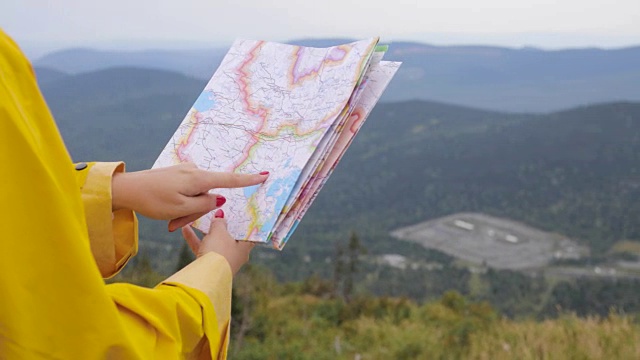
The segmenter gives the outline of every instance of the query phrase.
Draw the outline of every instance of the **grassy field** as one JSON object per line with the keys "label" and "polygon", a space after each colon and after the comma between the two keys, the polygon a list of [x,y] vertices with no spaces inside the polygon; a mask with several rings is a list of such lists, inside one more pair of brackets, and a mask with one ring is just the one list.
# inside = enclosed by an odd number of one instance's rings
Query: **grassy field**
{"label": "grassy field", "polygon": [[[362,294],[346,295],[337,291],[330,281],[315,277],[296,283],[278,283],[271,273],[259,267],[249,266],[235,277],[232,312],[230,359],[314,359],[514,359],[640,359],[640,316],[636,314],[620,314],[612,312],[606,317],[581,317],[559,310],[560,316],[554,319],[540,320],[532,318],[509,319],[501,315],[487,302],[474,302],[453,291],[446,292],[439,300],[420,304],[406,298],[392,297],[379,297]],[[151,287],[162,279],[144,258],[137,266],[135,272],[126,271],[114,281],[125,281]]]}
{"label": "grassy field", "polygon": [[468,304],[461,296],[450,292],[439,302],[419,306],[400,299],[373,299],[347,304],[334,300],[321,299],[311,296],[286,296],[271,299],[255,313],[248,331],[243,336],[240,344],[235,333],[231,359],[477,359],[640,359],[640,327],[629,318],[613,314],[605,318],[580,318],[567,314],[558,319],[539,322],[534,320],[514,321],[500,318],[485,304]]}

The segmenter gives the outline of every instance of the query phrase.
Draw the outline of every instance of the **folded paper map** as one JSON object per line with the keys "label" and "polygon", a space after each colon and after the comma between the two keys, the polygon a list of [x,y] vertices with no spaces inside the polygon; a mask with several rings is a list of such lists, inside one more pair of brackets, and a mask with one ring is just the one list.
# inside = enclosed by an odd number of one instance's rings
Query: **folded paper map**
{"label": "folded paper map", "polygon": [[[218,68],[154,164],[153,168],[169,166],[184,162],[192,162],[202,169],[221,172],[252,173],[269,170],[270,176],[264,184],[240,189],[216,189],[212,191],[228,198],[224,206],[230,234],[237,239],[272,244],[273,248],[282,249],[330,175],[399,67],[400,63],[381,60],[387,47],[378,45],[378,38],[372,38],[343,45],[326,48],[314,48],[260,41],[239,40],[234,43]],[[208,232],[211,213],[192,224],[198,229]]]}

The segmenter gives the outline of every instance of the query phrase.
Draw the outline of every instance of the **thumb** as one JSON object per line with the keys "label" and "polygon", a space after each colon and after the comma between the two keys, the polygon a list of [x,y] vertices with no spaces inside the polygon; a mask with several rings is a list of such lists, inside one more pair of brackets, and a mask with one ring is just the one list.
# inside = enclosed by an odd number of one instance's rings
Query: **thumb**
{"label": "thumb", "polygon": [[198,213],[185,216],[175,219],[170,220],[168,224],[168,232],[172,232],[193,222],[200,218],[208,213],[208,211],[206,212]]}
{"label": "thumb", "polygon": [[202,245],[199,247],[201,254],[211,251],[215,252],[225,257],[228,262],[232,265],[233,252],[235,241],[230,235],[227,230],[227,225],[224,217],[224,213],[221,209],[215,210],[215,212],[210,224],[209,231],[202,239]]}
{"label": "thumb", "polygon": [[214,216],[211,220],[210,228],[208,233],[214,236],[217,235],[227,234],[227,223],[224,217],[224,212],[221,208],[215,211]]}

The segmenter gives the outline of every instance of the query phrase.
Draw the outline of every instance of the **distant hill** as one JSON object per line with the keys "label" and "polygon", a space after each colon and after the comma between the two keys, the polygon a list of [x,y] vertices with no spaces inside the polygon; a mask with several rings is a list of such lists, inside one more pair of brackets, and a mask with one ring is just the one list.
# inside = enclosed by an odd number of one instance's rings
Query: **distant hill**
{"label": "distant hill", "polygon": [[[517,49],[483,46],[437,46],[407,42],[391,43],[388,59],[403,61],[403,66],[385,94],[383,101],[430,100],[488,109],[513,112],[546,112],[590,104],[614,101],[640,101],[640,47],[608,50],[598,49],[580,49],[548,51],[529,48]],[[49,54],[35,61],[35,65],[74,74],[99,70],[111,67],[137,67],[168,70],[207,80],[217,67],[227,48],[205,50],[101,51],[86,49],[70,49]],[[291,43],[309,46],[322,47],[348,42],[353,39],[299,39]]]}
{"label": "distant hill", "polygon": [[387,58],[404,61],[401,70],[386,92],[388,100],[425,99],[453,103],[482,108],[518,112],[541,112],[554,111],[576,106],[620,100],[640,100],[640,47],[613,50],[583,49],[548,51],[529,49],[516,49],[475,46],[432,46],[416,43],[392,43]]}
{"label": "distant hill", "polygon": [[36,74],[37,79],[40,85],[42,85],[50,82],[59,80],[69,75],[61,71],[56,70],[44,67],[33,67]]}
{"label": "distant hill", "polygon": [[[285,252],[289,255],[313,252],[320,260],[332,253],[331,244],[350,230],[355,230],[362,235],[370,251],[404,252],[403,245],[389,237],[388,232],[394,228],[461,211],[482,212],[513,219],[575,238],[592,247],[595,254],[602,253],[616,240],[640,238],[640,103],[621,102],[582,107],[544,115],[511,114],[423,101],[407,101],[378,105],[347,154],[305,218]],[[149,168],[204,85],[204,81],[164,71],[142,69],[118,68],[62,78],[42,85],[42,89],[59,125],[73,158],[77,160],[126,160],[130,170]],[[164,228],[158,228],[163,233],[147,233],[163,239]]]}
{"label": "distant hill", "polygon": [[97,71],[113,67],[131,67],[167,70],[184,74],[190,76],[202,78],[209,78],[218,66],[227,49],[176,50],[115,51],[99,50],[80,48],[74,48],[50,53],[34,61],[35,66],[54,69],[72,74]]}
{"label": "distant hill", "polygon": [[[64,104],[64,108],[69,108],[69,105],[92,106],[132,100],[163,94],[168,95],[176,94],[180,95],[190,92],[196,95],[204,88],[206,81],[202,79],[195,79],[178,73],[166,71],[127,67],[116,67],[103,70],[62,77],[54,81],[48,81],[42,85],[42,91],[49,94],[49,98],[56,104]],[[187,109],[190,104],[186,103],[183,107]]]}
{"label": "distant hill", "polygon": [[110,68],[110,69],[64,77],[57,81],[42,83],[41,88],[55,117],[72,156],[78,161],[93,159],[105,161],[116,159],[126,159],[130,170],[148,168],[169,139],[169,135],[178,125],[207,81],[167,71],[130,68]]}

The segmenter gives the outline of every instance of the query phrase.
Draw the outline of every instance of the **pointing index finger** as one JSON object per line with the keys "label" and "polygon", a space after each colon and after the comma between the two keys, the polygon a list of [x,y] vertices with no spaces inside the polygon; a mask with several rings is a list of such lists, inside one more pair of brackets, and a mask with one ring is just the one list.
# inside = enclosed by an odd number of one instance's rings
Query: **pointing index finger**
{"label": "pointing index finger", "polygon": [[205,182],[208,189],[219,188],[238,188],[260,184],[267,180],[270,172],[264,171],[258,174],[243,174],[223,172],[211,172],[203,170]]}

